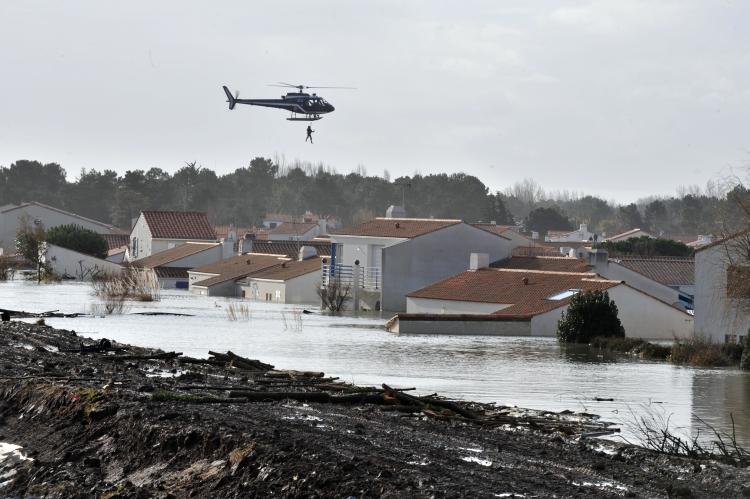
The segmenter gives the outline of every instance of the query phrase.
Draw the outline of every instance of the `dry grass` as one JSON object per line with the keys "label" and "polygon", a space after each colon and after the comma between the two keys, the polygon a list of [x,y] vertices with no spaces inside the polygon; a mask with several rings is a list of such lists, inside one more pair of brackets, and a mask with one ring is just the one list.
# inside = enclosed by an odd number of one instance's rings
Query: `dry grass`
{"label": "dry grass", "polygon": [[229,321],[239,321],[237,320],[248,321],[251,315],[250,310],[247,304],[241,303],[229,302],[225,310]]}
{"label": "dry grass", "polygon": [[126,304],[127,301],[140,301],[144,302],[157,301],[161,299],[160,290],[158,279],[153,271],[145,269],[128,268],[119,273],[110,273],[98,275],[91,283],[95,294],[103,300],[103,304],[96,304],[92,306],[92,313],[99,315],[123,314],[129,308]]}
{"label": "dry grass", "polygon": [[281,312],[282,319],[284,326],[284,330],[298,331],[302,331],[304,325],[303,323],[302,312],[298,310],[294,310],[288,313],[284,311]]}
{"label": "dry grass", "polygon": [[705,338],[697,337],[684,340],[676,340],[673,345],[669,361],[674,364],[687,365],[695,367],[717,367],[737,365],[736,354],[731,347],[727,347],[711,341]]}

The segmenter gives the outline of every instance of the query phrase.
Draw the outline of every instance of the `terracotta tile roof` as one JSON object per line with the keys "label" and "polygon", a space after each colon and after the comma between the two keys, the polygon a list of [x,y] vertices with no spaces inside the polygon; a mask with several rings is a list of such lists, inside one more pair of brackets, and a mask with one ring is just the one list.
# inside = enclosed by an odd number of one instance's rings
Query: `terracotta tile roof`
{"label": "terracotta tile roof", "polygon": [[220,245],[220,243],[211,243],[189,242],[177,246],[173,248],[165,250],[137,260],[133,261],[133,265],[137,267],[152,268],[165,265],[171,262],[202,252]]}
{"label": "terracotta tile roof", "polygon": [[501,304],[511,306],[493,313],[499,316],[514,316],[535,315],[567,305],[571,299],[551,300],[547,298],[573,288],[588,291],[608,289],[623,283],[619,281],[613,281],[596,278],[596,274],[586,273],[559,272],[509,269],[482,269],[477,271],[467,271],[414,292],[406,296],[413,298],[419,298]]}
{"label": "terracotta tile roof", "polygon": [[248,276],[254,273],[279,264],[284,261],[290,261],[286,258],[279,255],[274,255],[250,253],[222,260],[216,263],[196,268],[189,270],[193,272],[207,274],[215,274],[215,276],[198,282],[193,286],[208,287],[231,280],[237,280]]}
{"label": "terracotta tile roof", "polygon": [[511,239],[503,234],[506,232],[515,229],[515,226],[500,225],[479,223],[470,224],[475,227],[485,231],[507,239]]}
{"label": "terracotta tile roof", "polygon": [[128,247],[130,243],[130,239],[128,234],[101,234],[107,243],[108,247],[108,250],[111,250],[123,247],[124,246]]}
{"label": "terracotta tile roof", "polygon": [[269,235],[303,235],[319,226],[317,223],[286,222],[285,222],[284,222],[269,231]]}
{"label": "terracotta tile roof", "polygon": [[250,275],[247,279],[264,279],[284,281],[315,272],[322,272],[322,266],[321,258],[308,258],[310,259],[300,261],[296,260],[281,263],[275,266]]}
{"label": "terracotta tile roof", "polygon": [[363,223],[357,226],[345,228],[331,233],[335,235],[346,235],[379,237],[408,238],[413,238],[461,223],[461,220],[419,219],[397,218],[377,218]]}
{"label": "terracotta tile roof", "polygon": [[285,255],[292,259],[298,259],[299,251],[301,246],[310,246],[316,248],[318,256],[330,256],[331,252],[331,245],[330,241],[320,241],[316,240],[306,241],[288,241],[256,240],[252,242],[252,252],[264,254],[278,254]]}
{"label": "terracotta tile roof", "polygon": [[695,282],[695,266],[693,258],[663,257],[628,257],[609,260],[660,283],[670,286],[677,285],[693,285]]}
{"label": "terracotta tile roof", "polygon": [[179,267],[157,267],[153,269],[155,273],[158,278],[188,279],[188,272],[189,268]]}
{"label": "terracotta tile roof", "polygon": [[561,256],[534,256],[530,257],[518,256],[513,256],[512,258],[495,262],[490,265],[494,268],[517,269],[569,272],[591,272],[591,266],[581,259]]}
{"label": "terracotta tile roof", "polygon": [[198,212],[154,211],[143,211],[142,214],[149,228],[153,238],[170,239],[197,240],[195,241],[208,240],[214,241],[217,239],[215,231],[209,222],[206,213]]}

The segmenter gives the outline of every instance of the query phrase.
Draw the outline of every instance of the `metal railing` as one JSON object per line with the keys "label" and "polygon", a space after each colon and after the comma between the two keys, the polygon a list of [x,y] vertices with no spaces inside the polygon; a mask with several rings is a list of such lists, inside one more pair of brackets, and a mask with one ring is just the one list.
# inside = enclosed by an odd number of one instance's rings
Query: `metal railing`
{"label": "metal railing", "polygon": [[360,267],[356,270],[354,266],[348,265],[339,265],[323,264],[322,270],[323,274],[323,284],[328,285],[331,281],[335,279],[345,285],[354,286],[357,280],[356,284],[360,289],[379,290],[382,286],[382,269],[379,267]]}

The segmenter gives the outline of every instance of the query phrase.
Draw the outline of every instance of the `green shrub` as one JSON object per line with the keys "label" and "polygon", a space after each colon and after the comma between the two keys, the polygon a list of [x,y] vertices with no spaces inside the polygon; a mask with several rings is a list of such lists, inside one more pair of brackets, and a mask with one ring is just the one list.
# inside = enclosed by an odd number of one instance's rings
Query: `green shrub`
{"label": "green shrub", "polygon": [[45,236],[46,241],[51,244],[103,259],[107,257],[108,249],[107,243],[103,236],[93,231],[74,224],[70,224],[53,227],[47,230]]}
{"label": "green shrub", "polygon": [[736,354],[731,350],[722,345],[714,343],[707,339],[699,337],[694,337],[689,339],[674,342],[669,360],[672,364],[689,365],[695,367],[716,367],[736,365],[736,361],[732,359]]}
{"label": "green shrub", "polygon": [[593,339],[599,337],[624,337],[625,332],[618,316],[618,309],[614,301],[610,299],[607,292],[596,291],[579,293],[572,298],[567,311],[563,313],[558,323],[557,337],[561,343],[589,343]]}

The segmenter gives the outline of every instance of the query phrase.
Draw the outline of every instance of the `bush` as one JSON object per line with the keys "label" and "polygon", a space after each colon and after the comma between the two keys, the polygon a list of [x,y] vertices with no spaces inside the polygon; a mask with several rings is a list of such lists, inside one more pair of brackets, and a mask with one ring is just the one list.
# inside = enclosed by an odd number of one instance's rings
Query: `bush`
{"label": "bush", "polygon": [[595,291],[580,293],[572,298],[567,311],[563,313],[558,323],[557,337],[561,343],[588,343],[595,337],[624,337],[625,331],[619,319],[617,306],[609,297],[608,292]]}
{"label": "bush", "polygon": [[53,227],[47,230],[45,236],[47,242],[51,244],[103,259],[107,258],[108,248],[106,240],[99,234],[93,231],[74,224],[70,224]]}
{"label": "bush", "polygon": [[750,331],[748,331],[745,341],[744,349],[741,356],[740,367],[744,370],[750,370]]}
{"label": "bush", "polygon": [[714,343],[704,338],[696,337],[689,339],[675,342],[672,347],[672,352],[670,356],[669,361],[674,364],[689,365],[695,367],[715,367],[736,365],[736,349],[727,348],[726,346]]}

